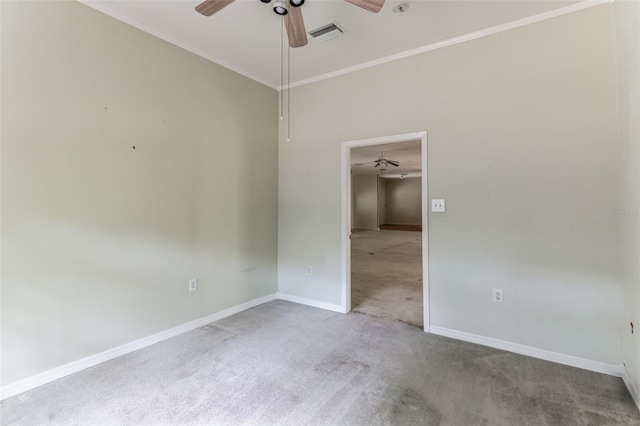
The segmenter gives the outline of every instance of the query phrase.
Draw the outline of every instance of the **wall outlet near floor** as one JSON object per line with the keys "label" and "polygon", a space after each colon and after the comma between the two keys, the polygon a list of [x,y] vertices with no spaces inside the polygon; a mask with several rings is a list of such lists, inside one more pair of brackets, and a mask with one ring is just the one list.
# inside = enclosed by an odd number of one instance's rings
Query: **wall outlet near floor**
{"label": "wall outlet near floor", "polygon": [[189,279],[189,288],[188,286],[189,292],[197,291],[196,290],[198,289],[198,285],[196,277],[191,279]]}
{"label": "wall outlet near floor", "polygon": [[312,275],[312,266],[307,266],[306,269],[306,274],[310,276]]}
{"label": "wall outlet near floor", "polygon": [[503,290],[501,289],[493,289],[493,302],[503,303]]}

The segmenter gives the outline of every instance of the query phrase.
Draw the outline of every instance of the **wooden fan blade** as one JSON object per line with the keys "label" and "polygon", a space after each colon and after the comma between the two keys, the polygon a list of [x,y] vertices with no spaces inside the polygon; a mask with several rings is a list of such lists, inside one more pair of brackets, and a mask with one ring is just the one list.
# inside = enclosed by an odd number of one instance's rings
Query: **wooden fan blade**
{"label": "wooden fan blade", "polygon": [[384,0],[344,0],[354,5],[374,13],[378,13],[384,5]]}
{"label": "wooden fan blade", "polygon": [[398,165],[399,167],[399,163],[395,161],[389,161],[388,159],[387,163],[397,167]]}
{"label": "wooden fan blade", "polygon": [[196,11],[205,16],[210,16],[214,14],[235,1],[236,0],[206,0],[195,7]]}
{"label": "wooden fan blade", "polygon": [[289,7],[288,12],[284,17],[286,29],[288,36],[290,46],[294,48],[305,46],[308,42],[302,14],[300,7]]}

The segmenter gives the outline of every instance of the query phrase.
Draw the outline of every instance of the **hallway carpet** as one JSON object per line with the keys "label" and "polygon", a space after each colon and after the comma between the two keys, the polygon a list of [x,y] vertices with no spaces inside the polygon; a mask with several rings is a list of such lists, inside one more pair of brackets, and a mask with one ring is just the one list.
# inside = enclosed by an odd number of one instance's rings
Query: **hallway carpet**
{"label": "hallway carpet", "polygon": [[395,319],[423,329],[423,311],[422,252],[422,232],[391,230],[355,230],[352,234],[351,244],[352,248],[351,269],[352,311],[386,319]]}
{"label": "hallway carpet", "polygon": [[429,334],[401,322],[374,318],[360,314],[340,314],[283,301],[274,301],[67,377],[4,401],[0,404],[2,425],[80,424],[88,425],[354,425],[640,425],[640,413],[633,403],[621,379]]}

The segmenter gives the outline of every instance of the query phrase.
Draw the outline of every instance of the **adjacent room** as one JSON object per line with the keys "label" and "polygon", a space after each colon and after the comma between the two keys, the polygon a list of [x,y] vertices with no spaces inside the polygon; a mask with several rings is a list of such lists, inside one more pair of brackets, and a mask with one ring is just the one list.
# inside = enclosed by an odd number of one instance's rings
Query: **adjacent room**
{"label": "adjacent room", "polygon": [[363,313],[375,317],[399,320],[420,328],[424,327],[422,256],[422,189],[421,140],[371,145],[350,149],[351,179],[351,260],[351,311]]}
{"label": "adjacent room", "polygon": [[366,425],[375,424],[640,424],[640,1],[561,1],[319,0],[3,1],[0,5],[0,424],[71,424]]}

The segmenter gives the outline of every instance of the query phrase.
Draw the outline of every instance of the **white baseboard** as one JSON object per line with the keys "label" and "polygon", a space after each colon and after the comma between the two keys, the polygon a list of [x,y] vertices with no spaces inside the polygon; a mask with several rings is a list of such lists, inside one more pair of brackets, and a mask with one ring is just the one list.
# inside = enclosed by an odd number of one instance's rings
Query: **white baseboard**
{"label": "white baseboard", "polygon": [[278,291],[277,296],[278,300],[279,299],[310,306],[341,313],[346,313],[342,306],[325,302],[322,302],[311,299],[304,298],[279,292]]}
{"label": "white baseboard", "polygon": [[482,345],[515,353],[579,368],[605,374],[619,377],[623,377],[623,369],[618,365],[610,364],[559,353],[524,345],[487,337],[470,333],[435,326],[431,326],[429,331],[434,334]]}
{"label": "white baseboard", "polygon": [[637,406],[640,411],[640,391],[635,387],[630,375],[624,366],[622,366],[623,373],[622,378],[633,399]]}
{"label": "white baseboard", "polygon": [[159,342],[193,330],[243,311],[276,299],[276,293],[244,303],[219,312],[184,324],[152,335],[102,352],[61,366],[27,378],[0,388],[0,400],[11,397],[64,377],[132,352],[149,346]]}

